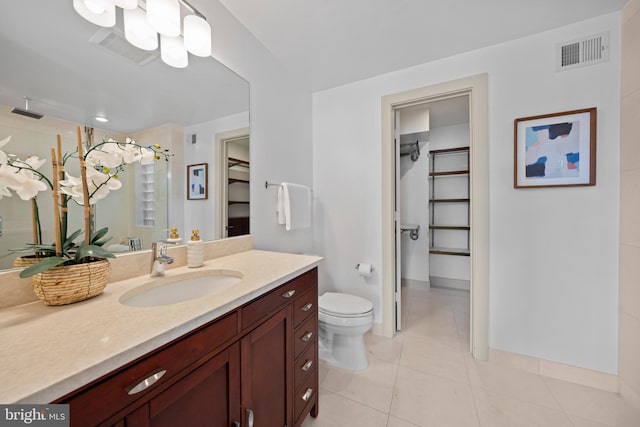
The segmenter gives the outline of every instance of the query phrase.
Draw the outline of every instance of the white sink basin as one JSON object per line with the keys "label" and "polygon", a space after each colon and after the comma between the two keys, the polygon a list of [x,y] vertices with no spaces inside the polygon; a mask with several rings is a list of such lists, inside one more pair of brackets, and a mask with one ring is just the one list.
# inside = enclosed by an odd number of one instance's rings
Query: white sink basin
{"label": "white sink basin", "polygon": [[241,272],[228,270],[208,270],[208,271],[189,273],[177,276],[160,278],[149,281],[127,292],[120,297],[119,302],[124,305],[136,307],[148,307],[174,304],[199,298],[226,290],[242,280],[243,276]]}

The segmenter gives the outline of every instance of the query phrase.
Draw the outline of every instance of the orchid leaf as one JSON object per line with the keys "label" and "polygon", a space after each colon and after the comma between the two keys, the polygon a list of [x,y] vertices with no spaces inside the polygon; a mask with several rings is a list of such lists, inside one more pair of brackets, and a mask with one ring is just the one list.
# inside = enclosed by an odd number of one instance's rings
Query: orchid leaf
{"label": "orchid leaf", "polygon": [[115,258],[114,254],[98,246],[94,245],[90,245],[86,246],[82,245],[78,249],[75,255],[75,260],[78,261],[83,259],[87,257],[106,258]]}
{"label": "orchid leaf", "polygon": [[100,240],[92,241],[92,244],[96,246],[100,246],[100,247],[104,246],[104,244],[111,240],[112,240],[113,237],[111,235],[110,237]]}
{"label": "orchid leaf", "polygon": [[41,273],[66,262],[69,258],[65,258],[56,256],[51,256],[53,257],[48,257],[39,262],[29,266],[20,272],[20,277],[25,278],[30,277],[36,274]]}
{"label": "orchid leaf", "polygon": [[92,234],[90,240],[91,243],[93,244],[97,244],[96,242],[104,236],[108,231],[108,227],[105,227],[93,233]]}

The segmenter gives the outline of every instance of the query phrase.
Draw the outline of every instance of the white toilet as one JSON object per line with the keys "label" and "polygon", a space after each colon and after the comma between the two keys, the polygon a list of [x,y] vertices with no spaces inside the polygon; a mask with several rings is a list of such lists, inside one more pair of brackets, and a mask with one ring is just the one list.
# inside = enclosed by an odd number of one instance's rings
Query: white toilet
{"label": "white toilet", "polygon": [[349,294],[328,292],[319,297],[318,303],[319,319],[319,357],[330,365],[349,370],[360,370],[368,367],[368,359],[363,336],[372,326],[374,318],[373,311],[373,303],[363,298]]}

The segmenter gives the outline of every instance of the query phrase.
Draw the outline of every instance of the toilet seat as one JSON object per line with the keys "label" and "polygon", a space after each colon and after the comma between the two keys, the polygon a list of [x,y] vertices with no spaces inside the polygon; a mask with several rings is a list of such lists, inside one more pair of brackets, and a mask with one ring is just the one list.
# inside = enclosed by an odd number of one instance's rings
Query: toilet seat
{"label": "toilet seat", "polygon": [[319,297],[318,302],[318,308],[320,312],[333,317],[350,318],[368,317],[372,314],[373,308],[373,304],[369,301],[363,298],[356,296],[342,293],[328,292]]}

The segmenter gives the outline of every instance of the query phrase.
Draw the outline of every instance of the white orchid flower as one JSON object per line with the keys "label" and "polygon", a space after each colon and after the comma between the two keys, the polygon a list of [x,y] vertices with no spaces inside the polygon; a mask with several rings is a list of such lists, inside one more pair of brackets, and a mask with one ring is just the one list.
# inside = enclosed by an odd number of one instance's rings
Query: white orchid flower
{"label": "white orchid flower", "polygon": [[[4,151],[0,150],[0,164],[6,164],[8,159],[6,154]],[[9,142],[11,138],[11,136],[8,137],[0,141],[0,148],[1,148]]]}
{"label": "white orchid flower", "polygon": [[45,183],[38,179],[25,179],[20,186],[14,189],[18,195],[22,200],[29,200],[36,196],[38,192],[47,190],[49,188]]}
{"label": "white orchid flower", "polygon": [[105,144],[88,153],[86,159],[91,166],[101,165],[110,168],[115,168],[121,165],[123,161],[123,151],[116,142]]}
{"label": "white orchid flower", "polygon": [[141,150],[145,150],[131,143],[127,143],[123,148],[123,161],[128,164],[130,164],[139,161],[142,156]]}
{"label": "white orchid flower", "polygon": [[24,161],[23,162],[27,164],[31,168],[34,170],[38,170],[45,162],[46,164],[46,159],[41,159],[37,156],[30,156]]}
{"label": "white orchid flower", "polygon": [[68,195],[77,200],[78,199],[83,200],[83,189],[82,182],[81,178],[73,176],[65,172],[65,180],[61,180],[59,183],[60,187],[60,191]]}
{"label": "white orchid flower", "polygon": [[155,159],[155,152],[152,150],[146,148],[142,148],[141,151],[142,151],[140,160],[140,164],[142,165],[146,165],[153,164]]}
{"label": "white orchid flower", "polygon": [[19,173],[19,169],[12,166],[8,164],[0,164],[0,187],[7,188],[5,187],[12,188],[20,186],[22,177]]}

